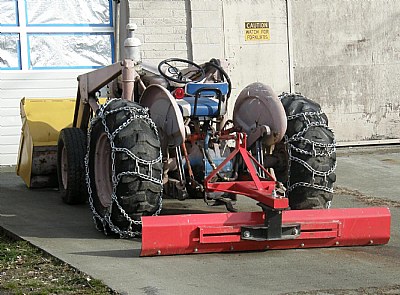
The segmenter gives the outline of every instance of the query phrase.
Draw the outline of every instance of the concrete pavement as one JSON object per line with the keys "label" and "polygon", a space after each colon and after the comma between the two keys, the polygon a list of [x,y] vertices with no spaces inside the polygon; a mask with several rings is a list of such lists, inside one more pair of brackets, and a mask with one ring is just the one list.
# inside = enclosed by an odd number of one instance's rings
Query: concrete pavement
{"label": "concrete pavement", "polygon": [[[389,294],[400,294],[400,239],[399,235],[400,213],[400,195],[397,184],[400,177],[400,149],[381,149],[369,148],[355,150],[341,149],[338,154],[337,183],[339,188],[334,200],[334,207],[361,207],[383,202],[391,207],[392,217],[392,235],[389,244],[384,246],[291,250],[248,253],[195,255],[143,258],[139,258],[140,240],[122,240],[104,237],[102,233],[96,231],[87,205],[77,206],[70,206],[63,204],[57,191],[53,190],[28,190],[22,181],[13,173],[0,173],[0,226],[29,241],[35,245],[86,273],[101,280],[115,290],[123,294],[273,294],[287,294],[305,291],[311,294],[365,294],[351,291],[360,288],[379,288],[375,290],[388,290]],[[166,212],[177,211],[184,212],[193,210],[206,211],[210,209],[200,200],[190,200],[182,202],[170,200],[165,202]],[[241,210],[258,209],[250,199],[239,199]]]}

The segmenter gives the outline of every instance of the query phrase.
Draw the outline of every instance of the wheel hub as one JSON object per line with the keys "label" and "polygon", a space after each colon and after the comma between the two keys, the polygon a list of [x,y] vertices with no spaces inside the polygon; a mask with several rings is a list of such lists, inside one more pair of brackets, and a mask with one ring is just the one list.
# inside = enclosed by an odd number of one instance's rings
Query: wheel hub
{"label": "wheel hub", "polygon": [[106,208],[110,207],[112,203],[112,192],[113,184],[112,186],[111,159],[111,146],[106,133],[100,134],[100,136],[96,144],[94,159],[95,184],[99,200],[102,206]]}
{"label": "wheel hub", "polygon": [[61,176],[63,188],[66,190],[67,189],[68,179],[68,164],[67,153],[65,145],[64,145],[62,149],[61,156]]}

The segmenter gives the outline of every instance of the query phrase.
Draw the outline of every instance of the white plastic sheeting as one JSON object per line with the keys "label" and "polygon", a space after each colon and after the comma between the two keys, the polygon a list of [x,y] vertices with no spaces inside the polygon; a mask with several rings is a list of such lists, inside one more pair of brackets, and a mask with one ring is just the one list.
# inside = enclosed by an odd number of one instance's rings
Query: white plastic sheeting
{"label": "white plastic sheeting", "polygon": [[29,67],[32,69],[55,68],[91,68],[112,64],[112,38],[111,34],[86,34],[82,33],[80,34],[28,34],[30,57],[30,63]]}
{"label": "white plastic sheeting", "polygon": [[0,35],[0,68],[5,69],[9,68],[12,69],[19,69],[20,66],[19,61],[19,34],[11,34],[3,33],[1,34]]}
{"label": "white plastic sheeting", "polygon": [[[113,62],[112,57],[113,38],[112,33],[112,0],[19,0],[22,5],[17,6],[17,0],[0,0],[0,69],[26,70],[33,69],[48,69],[93,68],[111,64]],[[18,20],[22,20],[25,24],[20,25]]]}
{"label": "white plastic sheeting", "polygon": [[78,25],[111,25],[110,10],[110,4],[109,0],[50,0],[25,0],[27,9],[27,24],[53,25],[55,24]]}
{"label": "white plastic sheeting", "polygon": [[0,3],[0,25],[17,25],[17,17],[16,0],[1,0]]}

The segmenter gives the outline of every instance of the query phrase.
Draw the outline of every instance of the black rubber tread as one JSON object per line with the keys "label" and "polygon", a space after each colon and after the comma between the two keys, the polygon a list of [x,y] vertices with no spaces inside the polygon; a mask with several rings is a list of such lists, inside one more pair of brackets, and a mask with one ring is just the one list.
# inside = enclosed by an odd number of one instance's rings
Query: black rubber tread
{"label": "black rubber tread", "polygon": [[[86,152],[86,135],[83,130],[76,128],[66,128],[60,131],[57,150],[57,169],[59,189],[63,201],[68,204],[81,204],[87,202],[88,196],[85,180],[85,169],[84,160]],[[64,188],[61,173],[61,154],[65,145],[67,156],[67,188]]]}
{"label": "black rubber tread", "polygon": [[[152,215],[159,209],[162,186],[135,175],[122,176],[117,186],[116,192],[117,200],[127,215],[134,220],[140,220],[141,215]],[[126,148],[135,155],[144,160],[154,160],[158,158],[160,154],[160,143],[155,132],[146,120],[139,118],[134,120],[122,130],[118,132],[114,139],[115,146],[121,148]],[[93,204],[98,214],[103,218],[109,209],[104,207],[100,202],[97,195],[94,177],[94,153],[97,140],[104,131],[104,126],[100,120],[93,125],[90,142],[89,165],[89,172],[92,192]],[[135,161],[123,152],[115,152],[115,174],[135,170]],[[106,124],[111,134],[130,117],[130,112],[125,110],[121,110],[106,117]],[[118,207],[113,203],[111,215],[111,222],[122,231],[128,230],[129,224],[127,220]],[[125,106],[134,107],[138,109],[144,109],[136,103],[125,100],[116,100],[110,102],[104,111],[114,110]],[[152,173],[154,178],[161,179],[162,169],[162,163],[161,161],[153,165]],[[149,175],[150,171],[141,167],[141,172],[145,174]],[[104,230],[110,234],[109,228]],[[100,225],[99,220],[96,224]]]}
{"label": "black rubber tread", "polygon": [[[326,177],[315,175],[313,182],[313,173],[302,164],[292,159],[290,162],[290,181],[287,186],[302,182],[319,186],[324,187],[331,190],[336,179],[335,169],[336,161],[336,155],[334,146],[335,140],[333,131],[327,127],[328,123],[328,117],[322,112],[319,104],[299,94],[283,94],[280,98],[288,118],[288,124],[286,135],[291,145],[287,146],[293,158],[301,159],[316,171],[330,173]],[[333,198],[333,193],[319,188],[303,186],[298,186],[288,193],[290,206],[293,209],[309,209],[326,208]],[[284,183],[288,180],[287,175],[277,174],[278,179]],[[300,132],[305,132],[300,136],[308,140],[300,139],[296,139],[296,135]],[[304,116],[295,116],[303,113],[310,113]],[[306,154],[295,148],[311,153],[312,154]]]}

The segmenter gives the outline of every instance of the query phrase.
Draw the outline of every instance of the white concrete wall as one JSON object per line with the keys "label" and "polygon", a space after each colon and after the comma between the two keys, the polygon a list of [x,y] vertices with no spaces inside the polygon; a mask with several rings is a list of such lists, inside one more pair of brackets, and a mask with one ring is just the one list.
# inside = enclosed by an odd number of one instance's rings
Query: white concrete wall
{"label": "white concrete wall", "polygon": [[197,62],[202,63],[213,58],[225,59],[226,58],[224,50],[225,42],[224,20],[225,21],[223,11],[223,1],[201,0],[195,1],[186,1],[190,3],[189,7],[188,16],[190,16],[191,34],[191,39],[190,37],[191,44],[190,48],[192,52],[193,59]]}
{"label": "white concrete wall", "polygon": [[191,28],[187,24],[187,3],[183,0],[158,0],[129,0],[129,5],[130,21],[138,24],[137,36],[142,42],[142,59],[147,62],[157,65],[161,60],[172,57],[188,58],[188,43],[190,46],[188,30]]}
{"label": "white concrete wall", "polygon": [[400,0],[343,0],[329,1],[307,0],[291,0],[292,10],[292,25],[296,90],[321,103],[330,120],[331,125],[336,133],[337,140],[341,142],[400,138],[400,97],[398,93],[400,82]]}
{"label": "white concrete wall", "polygon": [[[223,31],[225,57],[230,66],[229,71],[233,84],[234,89],[232,98],[235,98],[245,86],[254,82],[261,82],[269,85],[278,93],[285,91],[289,91],[289,61],[287,31],[287,21],[286,0],[270,0],[248,1],[241,0],[235,1],[222,1],[224,26]],[[264,21],[269,22],[270,36],[270,40],[264,41],[245,41],[245,22],[260,22]],[[229,109],[233,110],[233,106]]]}

